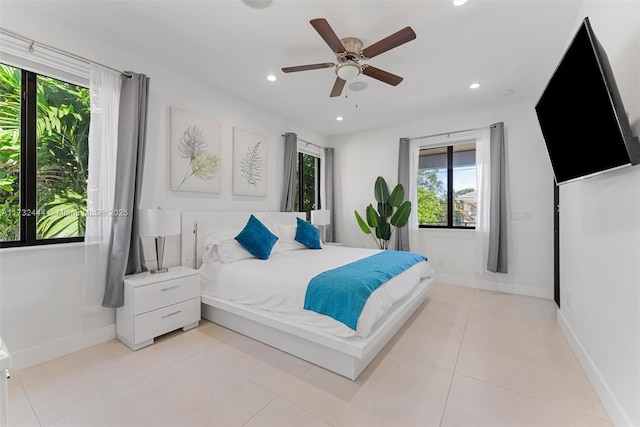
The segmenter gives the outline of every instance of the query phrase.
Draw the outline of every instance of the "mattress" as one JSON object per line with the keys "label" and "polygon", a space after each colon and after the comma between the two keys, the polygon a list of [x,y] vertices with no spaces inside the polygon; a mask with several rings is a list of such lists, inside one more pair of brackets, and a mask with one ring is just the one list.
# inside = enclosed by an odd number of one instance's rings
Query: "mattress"
{"label": "mattress", "polygon": [[380,252],[379,250],[325,245],[321,250],[304,249],[278,252],[274,254],[267,260],[260,260],[255,258],[243,259],[226,264],[218,261],[203,262],[200,271],[202,294],[222,299],[276,313],[293,322],[300,323],[318,328],[325,332],[338,337],[368,336],[380,320],[388,313],[391,308],[412,293],[421,280],[434,276],[435,272],[428,261],[420,262],[383,284],[372,293],[364,307],[355,331],[333,318],[303,309],[307,285],[312,277],[324,271],[335,268]]}

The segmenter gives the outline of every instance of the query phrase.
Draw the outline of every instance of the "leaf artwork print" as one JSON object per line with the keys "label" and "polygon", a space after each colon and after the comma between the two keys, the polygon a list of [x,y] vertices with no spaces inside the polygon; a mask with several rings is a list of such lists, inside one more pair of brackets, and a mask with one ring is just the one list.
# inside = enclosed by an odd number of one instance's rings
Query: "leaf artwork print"
{"label": "leaf artwork print", "polygon": [[178,147],[178,153],[180,157],[189,160],[189,165],[184,177],[178,188],[182,186],[189,177],[194,176],[203,180],[211,180],[216,177],[220,169],[221,159],[216,155],[207,152],[208,145],[206,135],[202,131],[198,125],[192,125],[187,128],[180,139]]}
{"label": "leaf artwork print", "polygon": [[252,147],[248,147],[247,151],[241,161],[241,176],[246,180],[248,185],[257,188],[258,184],[262,179],[262,162],[263,160],[260,147],[263,141],[259,141]]}

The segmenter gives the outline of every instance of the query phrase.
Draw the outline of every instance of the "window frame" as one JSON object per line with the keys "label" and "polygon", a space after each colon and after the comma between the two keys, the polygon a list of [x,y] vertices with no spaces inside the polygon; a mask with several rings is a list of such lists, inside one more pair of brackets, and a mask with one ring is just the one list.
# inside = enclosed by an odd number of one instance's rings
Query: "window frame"
{"label": "window frame", "polygon": [[[470,230],[475,230],[477,226],[463,226],[453,225],[454,199],[452,196],[455,192],[453,186],[453,174],[454,170],[453,163],[454,146],[461,144],[461,143],[445,145],[435,145],[421,146],[420,149],[447,148],[447,190],[446,188],[447,196],[447,224],[445,225],[437,224],[439,225],[418,224],[418,229],[447,229]],[[473,140],[474,147],[477,147],[477,138],[472,138]],[[475,164],[477,168],[477,162]]]}
{"label": "window frame", "polygon": [[67,83],[80,86],[79,84],[26,69],[19,66],[6,64],[21,70],[21,81],[20,96],[21,100],[20,147],[20,203],[18,207],[20,215],[20,239],[9,241],[0,241],[0,249],[6,248],[25,247],[58,244],[84,242],[86,236],[38,239],[37,234],[37,142],[36,134],[37,116],[37,77],[40,76],[52,78]]}

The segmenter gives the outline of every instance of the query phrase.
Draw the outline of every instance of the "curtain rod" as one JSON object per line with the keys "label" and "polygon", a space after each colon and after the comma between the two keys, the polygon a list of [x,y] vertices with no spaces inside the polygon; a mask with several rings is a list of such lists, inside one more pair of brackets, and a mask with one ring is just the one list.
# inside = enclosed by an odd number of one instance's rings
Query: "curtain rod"
{"label": "curtain rod", "polygon": [[[305,144],[314,146],[321,149],[330,148],[330,147],[321,146],[317,144],[305,140],[301,138],[297,138],[299,141]],[[280,135],[283,137],[286,135],[284,134]]]}
{"label": "curtain rod", "polygon": [[0,27],[0,32],[23,41],[29,44],[28,50],[33,51],[34,46],[37,46],[85,63],[90,64],[98,65],[121,74],[130,79],[132,75],[123,71],[113,68],[74,54],[28,37],[16,32],[7,29],[3,27]]}
{"label": "curtain rod", "polygon": [[480,130],[479,129],[481,128],[472,128],[474,129],[469,129],[452,132],[447,132],[436,134],[435,134],[424,136],[409,138],[409,141],[419,139],[431,138],[434,137],[446,135],[450,135],[467,132]]}
{"label": "curtain rod", "polygon": [[301,138],[298,138],[298,140],[308,145],[311,145],[321,149],[324,149],[328,147],[321,146],[317,144],[307,141]]}

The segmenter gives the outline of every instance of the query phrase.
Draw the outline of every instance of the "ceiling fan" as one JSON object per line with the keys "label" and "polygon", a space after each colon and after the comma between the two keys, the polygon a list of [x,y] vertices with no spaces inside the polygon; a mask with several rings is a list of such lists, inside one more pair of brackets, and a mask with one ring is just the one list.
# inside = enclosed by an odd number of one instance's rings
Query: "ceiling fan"
{"label": "ceiling fan", "polygon": [[336,97],[341,95],[347,80],[355,77],[361,73],[385,83],[395,86],[401,82],[403,78],[367,64],[361,64],[360,60],[367,60],[410,41],[416,38],[416,34],[411,27],[406,27],[371,45],[363,49],[363,44],[360,39],[352,37],[339,39],[325,18],[319,18],[309,21],[312,25],[336,55],[337,64],[330,62],[281,68],[283,72],[287,73],[335,67],[336,79],[329,97]]}

